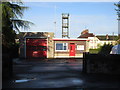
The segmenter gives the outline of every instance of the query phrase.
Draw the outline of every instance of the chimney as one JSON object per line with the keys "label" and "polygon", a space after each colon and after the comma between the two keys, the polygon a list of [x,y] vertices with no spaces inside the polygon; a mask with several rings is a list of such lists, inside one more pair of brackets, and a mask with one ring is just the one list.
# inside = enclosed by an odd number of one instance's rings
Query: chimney
{"label": "chimney", "polygon": [[106,40],[110,39],[109,38],[108,34],[106,34]]}
{"label": "chimney", "polygon": [[82,31],[81,34],[85,34],[90,32],[88,31],[90,30],[86,29]]}

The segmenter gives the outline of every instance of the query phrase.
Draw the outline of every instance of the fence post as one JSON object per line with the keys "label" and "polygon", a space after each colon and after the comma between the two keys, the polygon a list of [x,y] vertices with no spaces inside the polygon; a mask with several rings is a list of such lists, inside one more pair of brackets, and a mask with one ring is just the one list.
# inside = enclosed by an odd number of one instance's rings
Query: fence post
{"label": "fence post", "polygon": [[83,55],[83,72],[86,73],[87,73],[87,61],[89,52],[84,52]]}

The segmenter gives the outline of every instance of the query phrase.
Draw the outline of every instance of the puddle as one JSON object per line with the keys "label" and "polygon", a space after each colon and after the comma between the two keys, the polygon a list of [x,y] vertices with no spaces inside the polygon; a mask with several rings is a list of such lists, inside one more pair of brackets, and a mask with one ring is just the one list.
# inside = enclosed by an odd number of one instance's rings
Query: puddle
{"label": "puddle", "polygon": [[19,83],[31,81],[29,80],[15,80],[15,83]]}
{"label": "puddle", "polygon": [[74,80],[71,82],[76,83],[81,83],[82,85],[83,81],[81,80]]}
{"label": "puddle", "polygon": [[28,82],[34,80],[36,80],[36,78],[31,78],[33,79],[23,79],[13,81],[16,83],[21,83]]}

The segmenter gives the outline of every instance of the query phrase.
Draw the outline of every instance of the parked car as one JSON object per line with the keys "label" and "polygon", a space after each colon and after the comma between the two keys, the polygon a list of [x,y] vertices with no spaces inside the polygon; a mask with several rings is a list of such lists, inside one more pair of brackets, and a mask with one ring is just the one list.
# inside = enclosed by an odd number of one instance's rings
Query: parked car
{"label": "parked car", "polygon": [[110,54],[120,54],[120,44],[113,46],[111,50]]}

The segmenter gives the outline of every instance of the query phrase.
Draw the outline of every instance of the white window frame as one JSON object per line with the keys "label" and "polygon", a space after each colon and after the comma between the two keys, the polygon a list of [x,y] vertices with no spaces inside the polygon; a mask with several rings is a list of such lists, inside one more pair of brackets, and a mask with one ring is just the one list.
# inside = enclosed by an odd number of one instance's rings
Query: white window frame
{"label": "white window frame", "polygon": [[[68,49],[68,43],[59,43],[55,43],[55,51],[67,51]],[[64,46],[64,44],[66,44],[66,50],[62,49],[64,50],[56,50],[56,44],[63,44],[63,48]]]}

